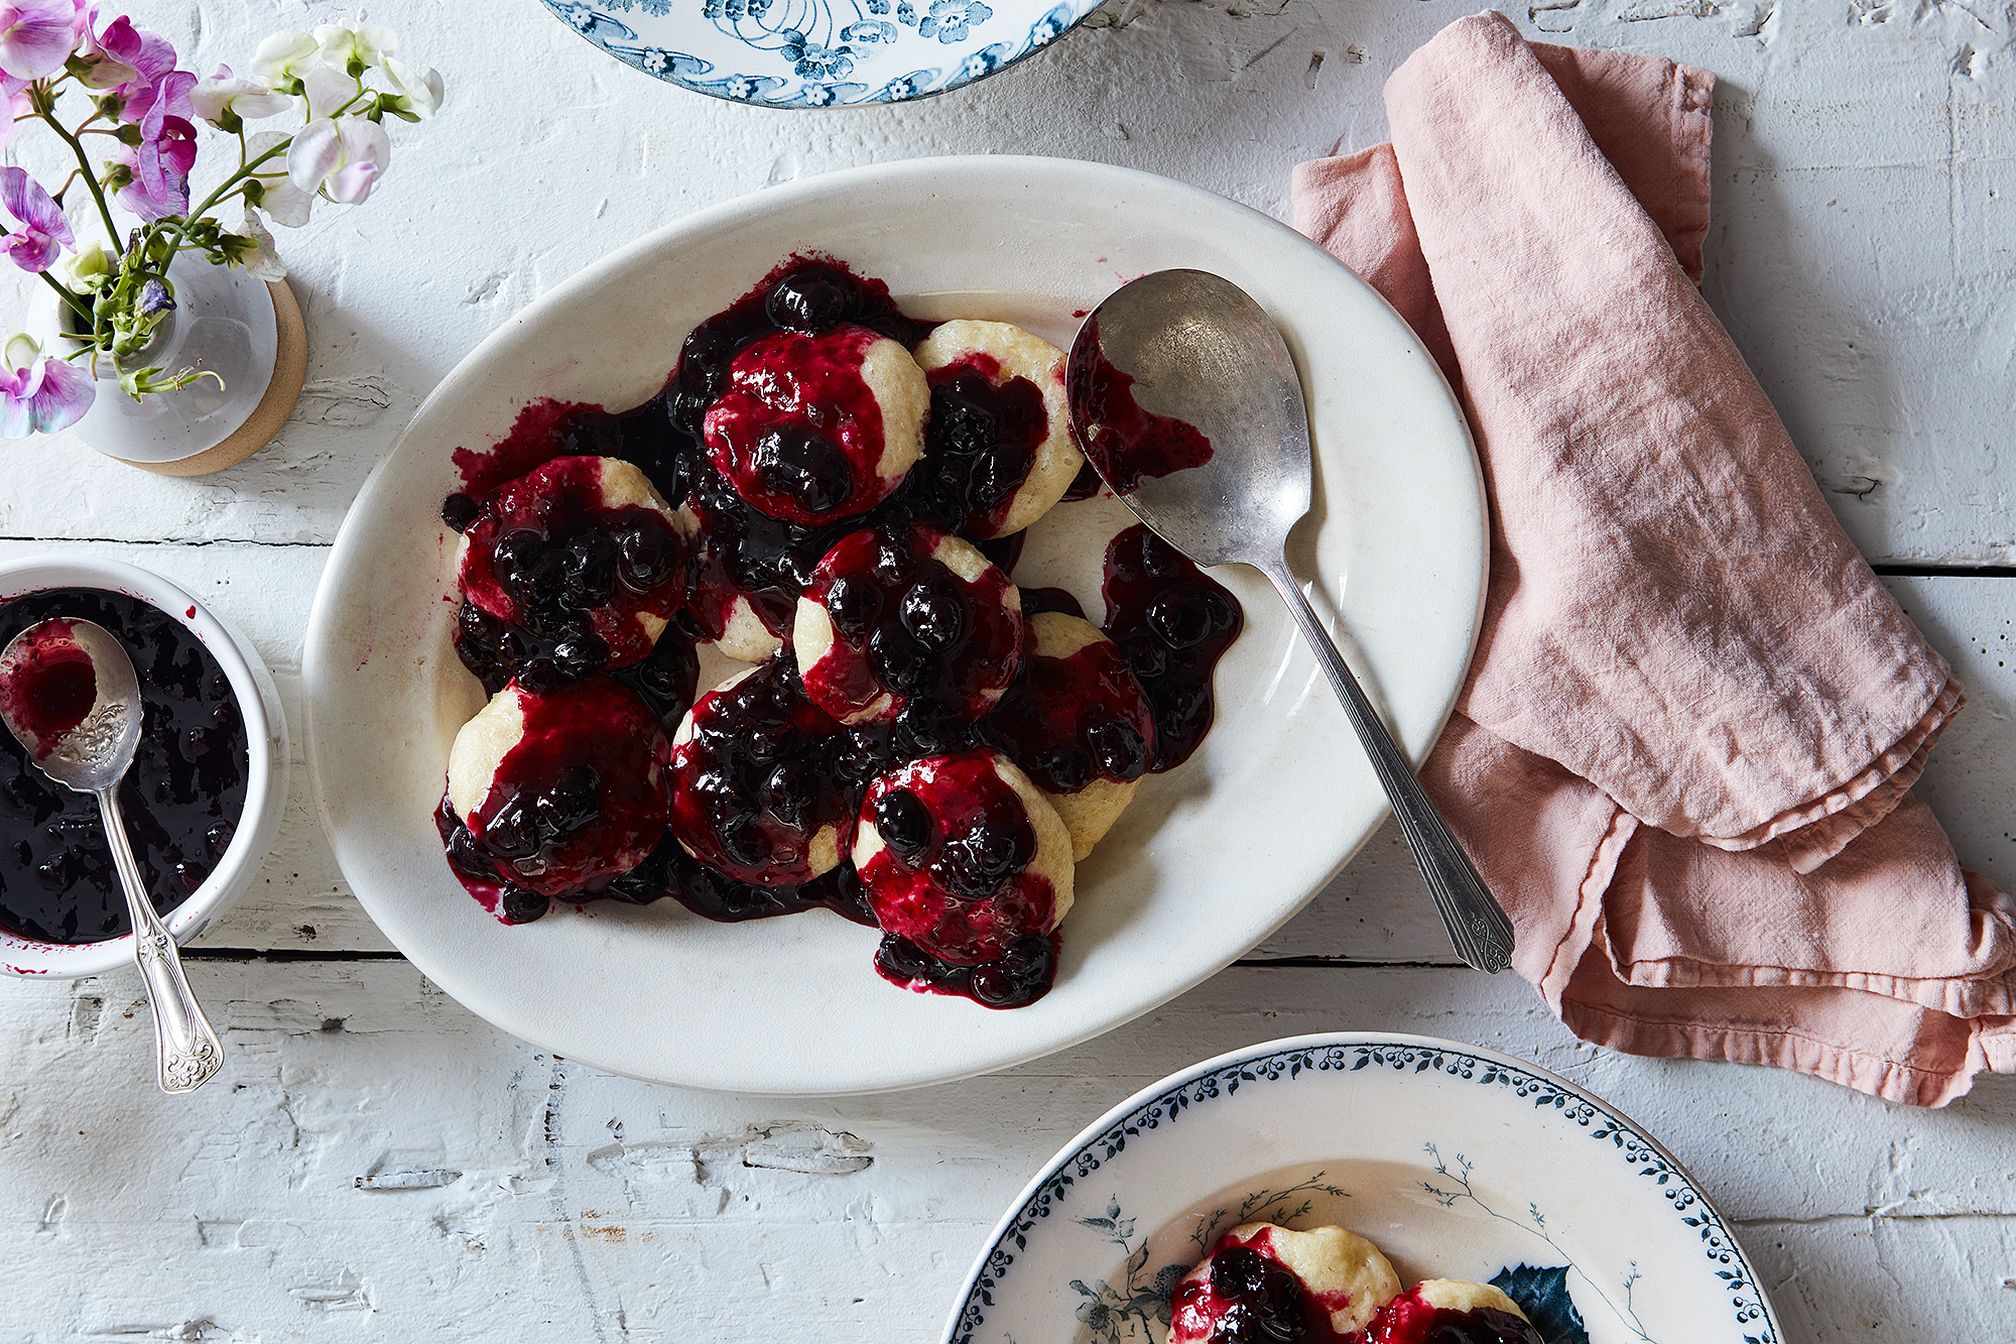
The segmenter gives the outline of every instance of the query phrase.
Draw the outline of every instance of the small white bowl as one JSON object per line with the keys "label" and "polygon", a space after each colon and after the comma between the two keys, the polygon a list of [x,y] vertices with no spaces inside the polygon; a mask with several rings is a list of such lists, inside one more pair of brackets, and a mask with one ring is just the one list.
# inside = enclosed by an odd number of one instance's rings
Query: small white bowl
{"label": "small white bowl", "polygon": [[[164,918],[169,933],[183,944],[206,928],[216,913],[250,886],[273,845],[287,798],[287,735],[283,712],[270,673],[249,643],[183,589],[156,575],[125,563],[83,556],[64,556],[0,564],[0,603],[57,588],[91,588],[127,595],[161,610],[193,632],[226,675],[245,723],[248,754],[245,804],[235,834],[215,870],[194,893]],[[90,944],[55,944],[31,940],[0,927],[0,968],[13,975],[67,978],[104,973],[132,963],[132,935]]]}

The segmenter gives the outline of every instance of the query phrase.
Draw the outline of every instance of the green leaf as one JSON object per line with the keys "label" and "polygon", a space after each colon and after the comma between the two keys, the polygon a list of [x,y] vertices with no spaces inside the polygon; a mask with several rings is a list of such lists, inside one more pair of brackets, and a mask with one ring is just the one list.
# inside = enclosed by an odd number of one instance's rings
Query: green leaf
{"label": "green leaf", "polygon": [[1547,1344],[1590,1344],[1589,1337],[1567,1287],[1568,1266],[1536,1267],[1523,1264],[1505,1267],[1490,1282],[1518,1305]]}

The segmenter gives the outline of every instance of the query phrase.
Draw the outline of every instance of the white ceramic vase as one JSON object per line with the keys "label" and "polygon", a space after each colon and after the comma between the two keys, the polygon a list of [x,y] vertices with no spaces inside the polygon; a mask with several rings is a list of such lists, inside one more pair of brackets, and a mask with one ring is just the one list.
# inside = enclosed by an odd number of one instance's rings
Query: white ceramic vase
{"label": "white ceramic vase", "polygon": [[[135,399],[121,392],[109,360],[100,360],[96,401],[71,432],[96,451],[127,463],[170,474],[198,474],[240,462],[272,437],[298,397],[304,355],[299,309],[283,281],[269,285],[239,269],[214,265],[199,257],[185,257],[172,271],[177,307],[140,359],[169,373],[190,366],[217,374],[182,388]],[[37,308],[32,334],[50,351],[74,347],[62,332],[63,302],[52,293]]]}

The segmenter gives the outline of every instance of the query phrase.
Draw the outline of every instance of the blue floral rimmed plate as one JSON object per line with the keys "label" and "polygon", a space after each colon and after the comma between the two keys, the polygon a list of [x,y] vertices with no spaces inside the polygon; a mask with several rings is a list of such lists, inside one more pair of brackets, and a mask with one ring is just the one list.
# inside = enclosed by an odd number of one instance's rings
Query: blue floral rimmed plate
{"label": "blue floral rimmed plate", "polygon": [[1071,1341],[1075,1344],[1152,1344],[1167,1337],[1169,1289],[1224,1231],[1245,1221],[1347,1225],[1378,1243],[1408,1283],[1435,1275],[1494,1282],[1519,1302],[1549,1344],[1776,1344],[1781,1338],[1771,1307],[1725,1221],[1674,1157],[1614,1108],[1537,1066],[1478,1047],[1421,1037],[1343,1033],[1287,1039],[1234,1052],[1180,1071],[1123,1103],[1070,1142],[1021,1194],[987,1242],[960,1291],[944,1334],[947,1344]]}
{"label": "blue floral rimmed plate", "polygon": [[897,102],[943,93],[985,77],[1045,47],[1090,14],[1100,0],[737,0],[541,0],[557,17],[606,53],[658,78],[710,96],[766,107],[815,108]]}

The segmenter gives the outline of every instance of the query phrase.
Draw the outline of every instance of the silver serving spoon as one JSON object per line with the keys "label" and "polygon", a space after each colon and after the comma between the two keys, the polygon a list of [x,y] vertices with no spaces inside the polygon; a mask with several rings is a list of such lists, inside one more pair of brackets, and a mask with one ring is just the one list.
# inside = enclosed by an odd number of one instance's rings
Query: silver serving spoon
{"label": "silver serving spoon", "polygon": [[[1286,563],[1286,539],[1312,503],[1312,447],[1302,384],[1283,337],[1255,300],[1228,280],[1197,270],[1166,270],[1137,278],[1111,295],[1084,321],[1070,353],[1067,373],[1074,431],[1097,471],[1151,530],[1201,566],[1242,563],[1261,571],[1278,591],[1342,701],[1391,803],[1460,957],[1472,966],[1494,973],[1510,964],[1514,928],[1446,826],[1322,625]],[[1209,441],[1203,463],[1155,476],[1141,449],[1149,439],[1171,442],[1197,456],[1195,433]]]}
{"label": "silver serving spoon", "polygon": [[[191,1092],[216,1074],[222,1062],[222,1044],[193,996],[180,962],[178,950],[147,895],[123,820],[117,792],[135,757],[144,711],[136,673],[127,651],[111,633],[93,622],[55,619],[22,630],[0,653],[0,719],[43,773],[73,791],[95,795],[134,929],[134,956],[150,1001],[155,1029],[160,1089],[171,1094]],[[36,661],[75,661],[80,653],[95,678],[95,693],[80,721],[52,724],[36,721],[32,698],[7,692],[31,684]]]}

